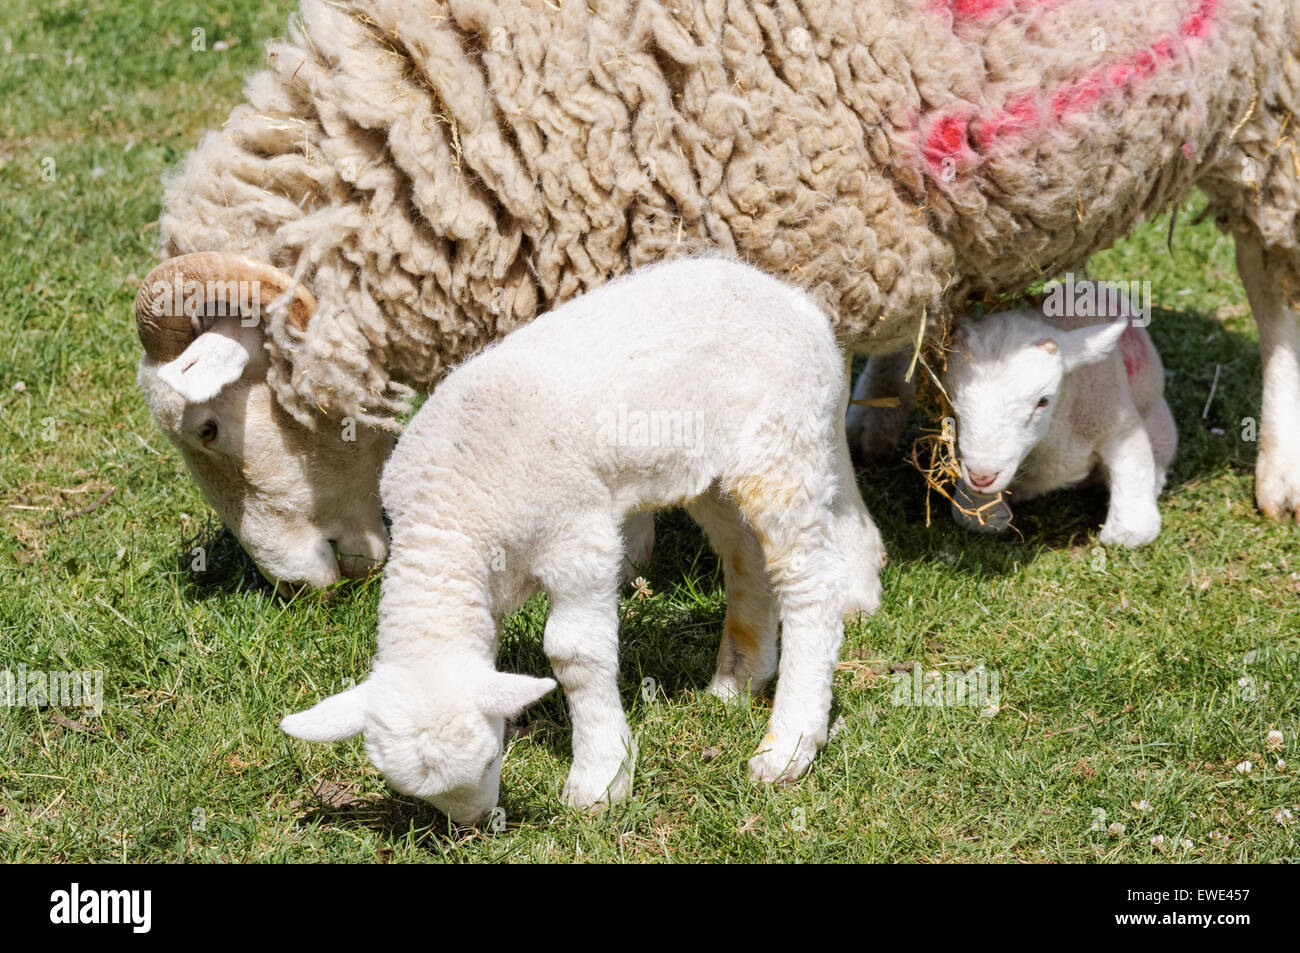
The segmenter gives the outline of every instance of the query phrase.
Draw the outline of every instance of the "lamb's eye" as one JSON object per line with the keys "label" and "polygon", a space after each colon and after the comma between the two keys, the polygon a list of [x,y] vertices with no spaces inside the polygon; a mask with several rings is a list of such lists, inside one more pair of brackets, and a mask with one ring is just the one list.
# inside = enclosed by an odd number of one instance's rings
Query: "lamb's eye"
{"label": "lamb's eye", "polygon": [[1036,405],[1037,409],[1042,409],[1046,408],[1049,404],[1049,398],[1045,396],[1038,401]]}
{"label": "lamb's eye", "polygon": [[206,446],[216,439],[218,432],[218,427],[216,421],[208,421],[198,429],[197,434],[202,443]]}

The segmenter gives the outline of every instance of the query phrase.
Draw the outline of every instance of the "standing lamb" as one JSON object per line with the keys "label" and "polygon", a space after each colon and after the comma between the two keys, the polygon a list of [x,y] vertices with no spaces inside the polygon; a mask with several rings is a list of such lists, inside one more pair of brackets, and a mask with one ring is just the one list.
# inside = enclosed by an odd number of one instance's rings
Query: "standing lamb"
{"label": "standing lamb", "polygon": [[1025,310],[999,313],[976,322],[965,322],[956,334],[943,382],[956,414],[956,434],[961,474],[973,502],[982,504],[1009,489],[1016,501],[1026,499],[1100,475],[1110,490],[1109,512],[1099,538],[1101,543],[1137,547],[1155,540],[1162,524],[1156,502],[1178,443],[1174,419],[1163,396],[1164,370],[1149,334],[1127,322],[1083,317],[1047,317]]}
{"label": "standing lamb", "polygon": [[[221,130],[207,135],[167,185],[160,231],[167,260],[146,282],[140,303],[141,384],[163,430],[181,449],[208,499],[269,575],[321,584],[339,576],[331,542],[360,538],[361,555],[382,556],[376,479],[388,440],[359,432],[391,425],[415,386],[426,387],[471,353],[547,309],[639,265],[710,245],[809,288],[849,349],[884,356],[941,334],[972,293],[1019,293],[1037,279],[1066,271],[1200,186],[1218,223],[1237,238],[1239,269],[1259,325],[1265,376],[1256,490],[1261,509],[1275,520],[1300,514],[1300,319],[1300,171],[1293,116],[1300,113],[1300,20],[1294,0],[1150,0],[1138,7],[1109,0],[955,2],[632,0],[553,4],[527,0],[301,0],[301,16]],[[230,330],[165,305],[177,273],[212,279],[206,298],[226,299],[225,282],[250,275],[248,262],[280,271],[273,288],[306,287],[316,305],[252,307],[254,360],[197,343]],[[163,367],[214,364],[194,391]],[[868,441],[875,425],[857,418],[850,438]]]}
{"label": "standing lamb", "polygon": [[[879,602],[880,541],[869,521],[839,521],[832,499],[856,492],[842,429],[847,397],[843,360],[827,318],[807,296],[745,265],[709,258],[652,266],[572,301],[481,353],[450,374],[415,416],[384,470],[381,495],[392,518],[392,553],[385,571],[374,670],[363,684],[282,721],[285,732],[310,741],[335,741],[364,733],[368,755],[397,790],[430,800],[457,822],[471,823],[496,805],[503,747],[503,721],[554,688],[554,681],[495,671],[499,621],[541,588],[551,597],[543,644],[572,711],[574,761],[564,796],[573,807],[618,800],[629,792],[635,749],[617,688],[621,523],[629,513],[683,504],[707,533],[724,566],[728,610],[713,692],[727,698],[762,686],[776,671],[778,614],[781,627],[780,675],[768,736],[750,764],[755,779],[771,782],[797,779],[827,740],[831,685],[847,608],[873,610]],[[862,590],[849,566],[870,565],[870,589]],[[649,423],[657,418],[686,422],[670,432]]]}

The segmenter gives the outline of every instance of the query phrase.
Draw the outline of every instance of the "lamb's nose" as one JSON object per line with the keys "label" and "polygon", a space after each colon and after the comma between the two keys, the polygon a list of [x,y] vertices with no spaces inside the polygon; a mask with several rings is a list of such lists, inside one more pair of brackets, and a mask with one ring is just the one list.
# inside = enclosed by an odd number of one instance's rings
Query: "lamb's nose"
{"label": "lamb's nose", "polygon": [[971,472],[969,476],[971,484],[976,488],[982,490],[987,488],[995,482],[999,474],[997,472],[990,474],[983,474]]}

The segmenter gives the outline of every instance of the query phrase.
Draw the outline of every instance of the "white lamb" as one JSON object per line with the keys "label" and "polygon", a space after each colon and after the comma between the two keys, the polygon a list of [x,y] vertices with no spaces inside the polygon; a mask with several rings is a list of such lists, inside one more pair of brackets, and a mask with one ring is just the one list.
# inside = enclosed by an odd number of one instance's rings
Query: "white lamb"
{"label": "white lamb", "polygon": [[804,293],[735,261],[700,259],[652,266],[579,297],[488,348],[451,373],[411,422],[384,470],[380,493],[393,525],[379,611],[378,651],[365,683],[283,720],[285,732],[311,741],[336,741],[363,733],[368,754],[396,790],[429,800],[457,822],[472,823],[496,804],[503,750],[503,721],[549,692],[556,682],[494,669],[499,621],[541,588],[551,596],[543,644],[572,712],[574,761],[564,795],[573,807],[617,800],[628,793],[636,749],[617,693],[620,524],[631,513],[683,504],[704,530],[724,566],[727,610],[713,693],[728,698],[762,686],[776,672],[778,615],[783,633],[779,683],[767,736],[749,766],[758,781],[793,781],[826,742],[832,676],[842,637],[842,613],[876,609],[884,547],[856,491],[842,425],[847,396],[845,364],[827,318]]}
{"label": "white lamb", "polygon": [[[1025,310],[1004,312],[964,324],[956,336],[943,381],[957,416],[957,444],[966,498],[980,505],[1010,489],[1015,499],[1025,499],[1093,478],[1104,478],[1110,492],[1108,514],[1099,537],[1101,543],[1137,547],[1155,540],[1162,524],[1157,504],[1178,441],[1173,417],[1163,397],[1163,366],[1148,333],[1121,320],[1097,324],[1098,317],[1045,317],[1040,313]],[[982,528],[1002,529],[1006,522],[994,506],[994,521]]]}

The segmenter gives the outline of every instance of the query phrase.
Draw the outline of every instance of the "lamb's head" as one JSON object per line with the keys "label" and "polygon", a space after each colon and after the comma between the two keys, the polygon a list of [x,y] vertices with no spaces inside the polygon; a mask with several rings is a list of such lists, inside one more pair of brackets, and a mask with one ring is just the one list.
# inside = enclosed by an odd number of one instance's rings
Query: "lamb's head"
{"label": "lamb's head", "polygon": [[467,666],[424,660],[397,664],[377,663],[370,677],[360,685],[326,699],[310,709],[285,717],[280,726],[289,735],[315,742],[341,741],[362,734],[368,757],[396,791],[427,800],[459,825],[479,822],[497,803],[502,762],[505,718],[513,716],[555,688],[555,680],[500,672],[479,661]]}
{"label": "lamb's head", "polygon": [[164,435],[179,449],[202,492],[266,577],[286,587],[301,584],[323,587],[345,576],[364,575],[386,556],[387,541],[378,494],[378,477],[393,442],[387,434],[364,426],[344,427],[323,420],[314,430],[296,420],[280,406],[267,382],[268,364],[259,309],[282,295],[292,294],[289,317],[304,327],[315,305],[311,295],[278,270],[239,256],[201,253],[167,260],[147,277],[136,300],[137,327],[145,352],[138,369],[138,381],[154,418]]}
{"label": "lamb's head", "polygon": [[963,323],[955,337],[943,383],[956,413],[957,447],[963,481],[978,494],[995,495],[1008,488],[1025,457],[1047,434],[1066,375],[1079,366],[1103,360],[1113,352],[1126,325],[1125,320],[1061,331],[1029,311],[1010,311]]}

